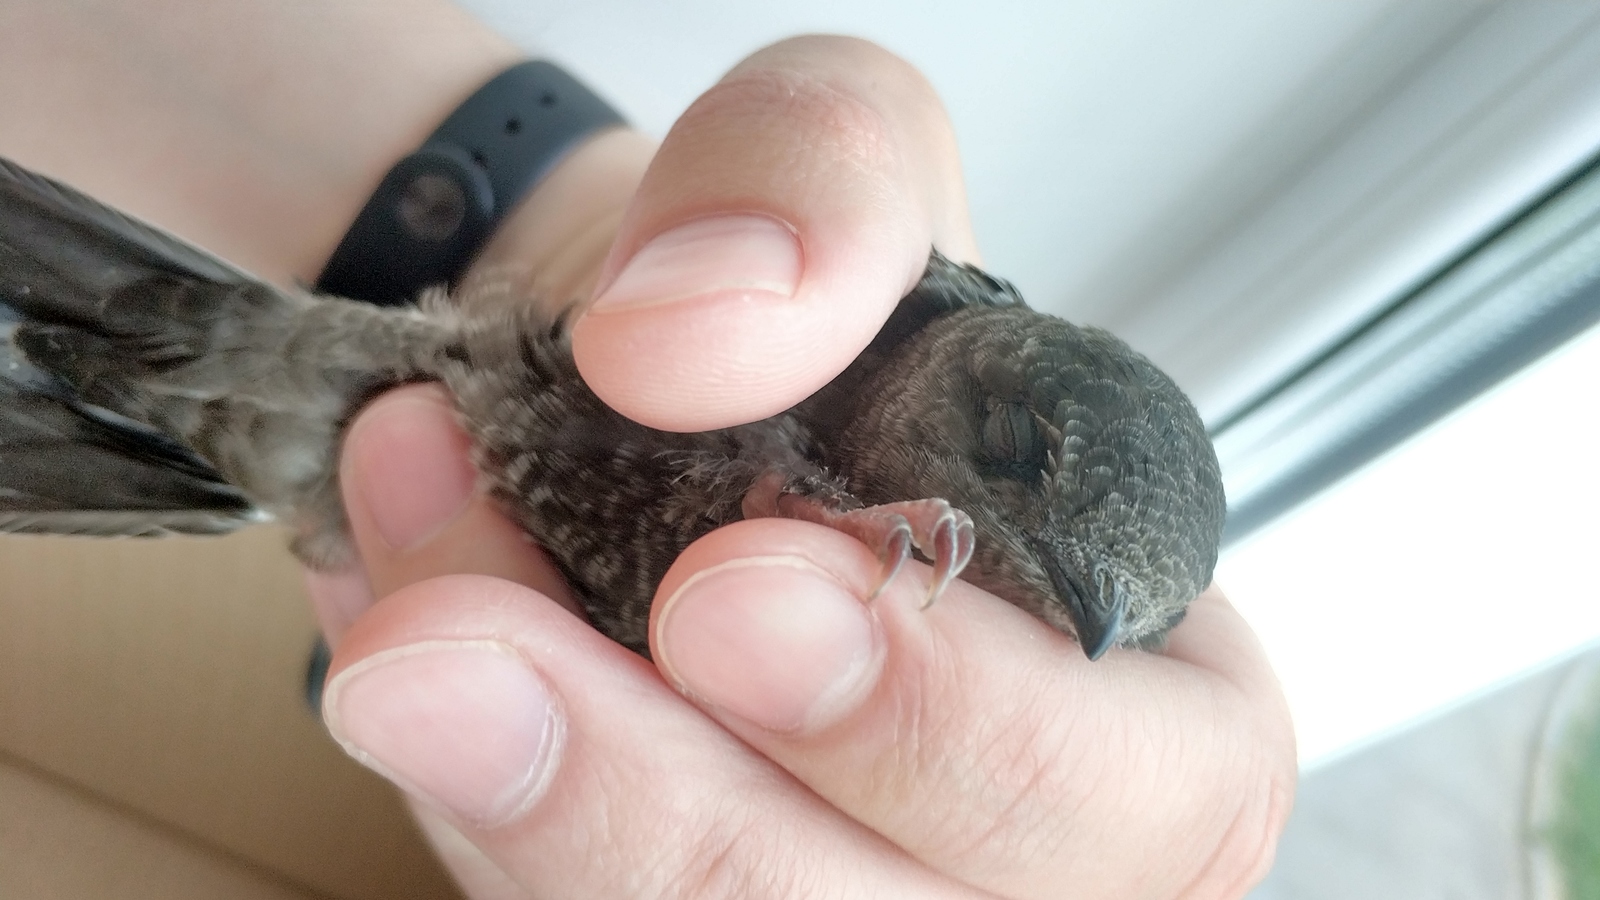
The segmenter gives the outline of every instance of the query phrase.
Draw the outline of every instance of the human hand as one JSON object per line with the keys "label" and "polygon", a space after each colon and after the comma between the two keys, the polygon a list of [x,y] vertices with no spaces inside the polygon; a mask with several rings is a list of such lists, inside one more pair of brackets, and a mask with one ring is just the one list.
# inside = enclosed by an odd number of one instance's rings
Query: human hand
{"label": "human hand", "polygon": [[[367,578],[318,581],[319,606],[338,649],[327,695],[328,725],[356,756],[405,787],[450,866],[473,897],[837,895],[1219,897],[1239,896],[1264,872],[1293,791],[1293,738],[1276,684],[1247,628],[1215,590],[1199,599],[1163,654],[1117,652],[1090,664],[1071,641],[998,599],[959,582],[929,611],[918,610],[924,589],[905,576],[869,606],[862,602],[879,568],[869,549],[835,532],[792,521],[756,520],[720,530],[690,548],[662,583],[651,626],[657,669],[601,637],[558,605],[570,601],[555,571],[474,487],[464,438],[440,389],[415,386],[379,399],[350,427],[341,475]],[[625,140],[598,148],[597,177],[628,211],[563,231],[531,219],[500,236],[489,262],[529,258],[530,281],[556,291],[599,283],[601,302],[578,323],[574,348],[586,378],[611,405],[647,423],[689,430],[733,424],[783,409],[823,384],[858,352],[921,270],[930,242],[955,258],[975,259],[949,126],[927,84],[901,62],[861,42],[806,38],[762,51],[694,105],[669,136],[635,190],[615,173],[644,158]],[[683,224],[691,238],[671,262],[652,240]],[[753,229],[728,245],[735,232],[704,224],[719,213]],[[618,235],[603,263],[594,249],[610,223]]]}

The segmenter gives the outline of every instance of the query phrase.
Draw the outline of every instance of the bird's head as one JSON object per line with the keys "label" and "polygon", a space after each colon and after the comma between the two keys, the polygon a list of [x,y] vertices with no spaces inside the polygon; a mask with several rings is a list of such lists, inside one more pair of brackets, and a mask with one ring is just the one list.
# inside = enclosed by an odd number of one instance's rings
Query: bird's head
{"label": "bird's head", "polygon": [[1112,646],[1157,646],[1212,577],[1226,505],[1217,460],[1197,411],[1169,377],[1118,339],[1099,329],[1081,328],[1020,306],[972,306],[937,318],[906,342],[867,388],[850,439],[848,481],[867,503],[939,495],[973,517],[978,542],[973,559],[962,578],[1013,602],[1076,638],[1093,659]]}

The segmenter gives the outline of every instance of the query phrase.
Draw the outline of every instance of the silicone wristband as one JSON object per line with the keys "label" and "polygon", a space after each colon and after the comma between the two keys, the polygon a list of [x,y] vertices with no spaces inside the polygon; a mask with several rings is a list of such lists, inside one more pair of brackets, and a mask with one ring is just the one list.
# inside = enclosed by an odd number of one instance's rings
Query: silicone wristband
{"label": "silicone wristband", "polygon": [[506,214],[576,145],[601,130],[626,125],[618,113],[569,74],[549,62],[528,61],[502,72],[472,95],[417,150],[400,161],[388,172],[349,230],[314,286],[319,291],[385,305],[412,302],[424,288],[455,283]]}

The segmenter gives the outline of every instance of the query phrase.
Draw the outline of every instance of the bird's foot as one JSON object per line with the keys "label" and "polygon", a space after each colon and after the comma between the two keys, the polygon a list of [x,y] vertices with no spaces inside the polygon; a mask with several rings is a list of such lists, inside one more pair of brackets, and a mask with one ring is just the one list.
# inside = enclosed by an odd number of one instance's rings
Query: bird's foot
{"label": "bird's foot", "polygon": [[928,499],[898,502],[834,513],[826,524],[878,549],[883,566],[879,581],[868,600],[875,599],[895,578],[913,546],[932,562],[934,573],[923,608],[931,606],[968,564],[974,551],[975,537],[972,521],[968,515],[942,499]]}
{"label": "bird's foot", "polygon": [[848,535],[877,550],[883,566],[879,580],[868,600],[875,599],[895,578],[914,547],[932,562],[934,574],[923,608],[930,606],[967,565],[974,553],[975,535],[972,518],[943,499],[934,498],[890,503],[866,507],[842,508],[850,496],[834,492],[795,492],[791,487],[780,487],[775,480],[762,480],[745,499],[745,516],[773,515],[818,523]]}

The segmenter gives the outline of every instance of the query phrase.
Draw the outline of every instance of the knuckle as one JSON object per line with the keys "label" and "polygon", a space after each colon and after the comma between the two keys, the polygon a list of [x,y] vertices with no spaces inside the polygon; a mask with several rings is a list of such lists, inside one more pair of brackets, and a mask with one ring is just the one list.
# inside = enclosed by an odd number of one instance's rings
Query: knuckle
{"label": "knuckle", "polygon": [[1291,810],[1298,774],[1293,759],[1284,760],[1283,754],[1271,754],[1269,758],[1259,759],[1240,796],[1234,815],[1218,841],[1215,851],[1203,867],[1193,886],[1182,896],[1199,898],[1212,897],[1224,900],[1241,897],[1265,877],[1274,862],[1277,846]]}

